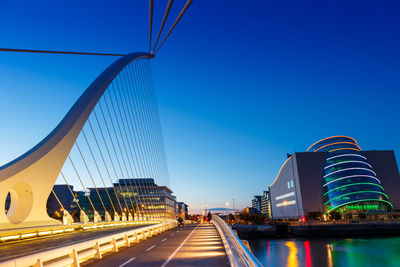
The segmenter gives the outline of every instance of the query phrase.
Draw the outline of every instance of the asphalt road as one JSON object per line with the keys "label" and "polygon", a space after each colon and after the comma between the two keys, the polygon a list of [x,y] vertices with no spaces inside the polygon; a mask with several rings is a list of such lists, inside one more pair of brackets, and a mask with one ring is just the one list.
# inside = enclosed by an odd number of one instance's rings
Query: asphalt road
{"label": "asphalt road", "polygon": [[125,226],[102,229],[78,231],[51,236],[47,236],[39,237],[32,239],[15,242],[0,243],[0,262],[23,256],[63,246],[76,243],[81,241],[85,241],[105,236],[138,228],[144,225],[137,225],[135,226]]}
{"label": "asphalt road", "polygon": [[183,228],[176,228],[172,229],[127,248],[120,249],[118,253],[111,252],[105,255],[99,260],[94,259],[84,263],[80,266],[97,267],[106,267],[115,266],[119,267],[140,266],[155,266],[159,267],[172,266],[228,266],[229,264],[223,245],[222,241],[217,231],[213,225],[201,225],[194,224],[187,225]]}

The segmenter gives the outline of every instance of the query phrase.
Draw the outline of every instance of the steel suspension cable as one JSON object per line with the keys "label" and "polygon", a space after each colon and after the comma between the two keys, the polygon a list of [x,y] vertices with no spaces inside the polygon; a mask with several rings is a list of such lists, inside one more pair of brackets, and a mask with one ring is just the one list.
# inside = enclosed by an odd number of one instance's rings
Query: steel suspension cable
{"label": "steel suspension cable", "polygon": [[[166,154],[164,141],[163,137],[163,133],[160,116],[158,109],[159,108],[155,108],[154,112],[157,120],[157,125],[159,129],[159,137],[161,144],[161,150],[164,161],[164,166],[166,173],[167,178],[169,182],[169,174],[167,160]],[[151,86],[150,85],[151,91],[149,92],[151,92],[154,104],[153,107],[158,107],[158,103],[157,98],[155,92],[154,81],[154,77],[152,74],[152,69],[148,68],[149,75]]]}
{"label": "steel suspension cable", "polygon": [[[121,164],[119,160],[118,154],[115,148],[115,147],[110,130],[109,129],[103,109],[100,102],[100,108],[106,127],[107,132],[110,138],[111,144],[121,173],[122,177],[122,178],[125,176],[123,172]],[[125,201],[126,207],[129,210],[127,203],[125,199],[125,195],[123,192],[123,190],[119,179],[118,182],[119,187],[121,191],[122,196],[123,196]],[[118,175],[115,168],[113,164],[112,165],[117,179],[118,179]],[[112,157],[108,149],[107,149],[110,159],[111,161],[112,159]],[[126,183],[124,179],[121,179],[122,180],[123,180],[128,193],[130,191],[128,191]],[[106,104],[107,110],[108,108],[108,106],[105,98],[104,97],[104,101]],[[132,201],[130,197],[129,198],[130,202],[132,207],[133,207]],[[112,127],[114,127],[114,126],[111,120],[113,119],[110,117],[110,122],[112,123]],[[111,116],[109,111],[108,109],[108,114]],[[103,135],[104,142],[106,143],[106,142]],[[115,133],[115,128],[114,131]]]}
{"label": "steel suspension cable", "polygon": [[[146,96],[147,96],[147,92],[148,90],[142,92],[144,93],[139,97],[146,98],[147,98],[147,100],[142,100],[143,103],[147,104],[148,108],[143,110],[147,111],[154,110],[156,107],[154,105],[150,105],[150,103],[151,103]],[[154,142],[154,133],[156,126],[157,122],[156,124],[153,120],[152,126],[150,128],[153,133],[153,144]],[[139,63],[139,69],[142,74],[141,75],[139,75],[143,77],[145,73],[142,68],[143,65],[141,60]],[[164,212],[165,216],[169,216],[167,214],[167,198],[168,197],[164,196],[166,198],[164,208]],[[148,112],[144,112],[147,119],[146,121],[151,121],[151,117]],[[146,80],[142,79],[143,87],[148,88],[148,84]],[[155,145],[158,147],[158,151],[159,149],[161,144],[159,142],[158,145]],[[159,136],[161,134],[158,132],[157,136]],[[163,197],[161,194],[160,197]]]}
{"label": "steel suspension cable", "polygon": [[[150,114],[154,113],[154,108],[155,110],[154,104],[150,105],[152,102],[147,99],[142,101],[147,104],[147,109],[149,112],[146,113],[147,119],[147,121],[151,122],[151,125],[149,125],[150,129],[149,131],[152,137],[152,141],[153,145],[157,151],[161,151],[160,150],[161,143],[157,141],[159,134],[157,130],[157,123],[154,119],[153,121]],[[139,62],[138,63],[138,69],[140,73],[139,76],[144,78],[141,79],[142,87],[147,88],[148,88],[148,84],[146,82],[145,77],[145,73],[143,70],[142,65],[142,61],[141,61]],[[159,152],[157,157],[159,162],[161,157]],[[158,163],[159,172],[161,169],[160,168],[160,163]],[[159,174],[161,179],[163,177],[162,176],[161,171]],[[147,90],[143,92],[148,92],[148,89],[146,89]],[[148,113],[151,111],[152,111],[152,113]]]}
{"label": "steel suspension cable", "polygon": [[[123,99],[125,99],[126,110],[124,109],[125,116],[127,113],[130,120],[132,122],[129,124],[132,128],[135,127],[136,131],[132,129],[132,132],[136,133],[135,134],[135,135],[130,134],[132,138],[132,136],[134,136],[135,142],[139,148],[138,154],[140,155],[139,159],[141,163],[142,167],[145,166],[147,170],[142,170],[147,173],[147,177],[151,172],[150,173],[151,166],[151,162],[149,162],[145,156],[145,155],[149,154],[147,150],[145,154],[145,151],[141,148],[143,148],[143,143],[144,143],[142,139],[138,141],[137,134],[138,131],[139,133],[137,120],[131,118],[133,118],[132,106],[136,107],[130,100],[124,90],[122,91],[123,95]],[[128,93],[132,90],[134,90],[129,75],[126,74],[126,71],[123,71],[123,77],[126,84],[128,79],[128,84],[130,84],[127,91]],[[150,193],[148,197],[150,201],[150,203],[154,208],[155,204]],[[148,182],[149,190],[151,185]],[[122,96],[121,98],[120,96],[121,104],[122,102]],[[154,212],[151,213],[153,213],[153,217],[155,216]],[[129,78],[124,77],[128,76]],[[123,104],[122,107],[123,107],[125,106]],[[128,105],[128,101],[129,99],[129,103]],[[139,88],[136,89],[139,90]],[[131,90],[128,89],[130,88]],[[133,144],[133,139],[132,142]],[[121,96],[121,92],[120,95]]]}
{"label": "steel suspension cable", "polygon": [[[122,115],[121,110],[119,107],[120,105],[117,105],[121,120],[121,123],[124,129],[125,135],[126,138],[129,146],[128,146],[132,159],[137,158],[135,159],[139,159],[139,157],[138,157],[135,149],[134,148],[135,156],[136,157],[133,156],[131,147],[131,143],[129,142],[128,135],[126,131],[124,120],[122,119]],[[143,179],[144,174],[143,172],[143,164],[142,167],[141,165],[142,169],[141,169],[139,164],[139,177],[140,175]],[[133,145],[132,134],[130,131],[129,124],[128,122],[125,123],[128,125],[129,135],[131,138],[133,148],[134,147]],[[117,97],[116,90],[114,90],[114,94],[116,102],[118,103],[118,99]],[[119,94],[120,98],[121,106],[124,108],[122,101],[121,94]],[[135,162],[134,165],[136,173],[137,174],[138,173]],[[122,110],[124,110],[125,120],[126,121],[127,121],[125,109]],[[117,79],[116,86],[119,89],[118,81]],[[134,178],[135,184],[136,186],[136,182]],[[143,209],[143,205],[141,202],[142,207]],[[123,73],[119,74],[122,75],[122,74]],[[122,83],[121,79],[120,80]],[[143,211],[144,213],[144,208]]]}
{"label": "steel suspension cable", "polygon": [[[143,125],[141,116],[137,113],[136,106],[141,106],[142,104],[140,99],[135,98],[136,102],[140,104],[136,105],[135,104],[135,110],[137,119],[140,125],[140,129],[139,134],[142,146],[141,149],[145,149],[146,151],[146,160],[151,167],[153,169],[155,169],[151,166],[153,161],[149,160],[149,152],[148,148],[147,143],[144,139],[142,134],[143,132]],[[158,213],[156,209],[157,205],[155,205],[155,202],[157,197],[155,193],[158,189],[153,185],[149,185],[149,191],[154,193],[148,195],[151,202],[154,212],[157,216],[159,214]],[[135,93],[139,93],[139,92],[144,90],[144,88],[140,86],[136,87],[142,89],[140,90],[134,90]],[[154,171],[152,171],[153,173],[153,179],[157,178],[154,175]],[[146,143],[146,146],[142,145]]]}
{"label": "steel suspension cable", "polygon": [[82,209],[80,205],[79,206],[79,202],[76,198],[75,195],[72,190],[63,173],[62,172],[61,170],[60,173],[66,184],[72,196],[80,211],[82,211]]}
{"label": "steel suspension cable", "polygon": [[165,143],[164,145],[162,130],[161,125],[161,121],[158,110],[156,107],[158,106],[157,102],[157,98],[155,94],[154,83],[152,72],[152,70],[149,66],[147,69],[149,82],[150,82],[150,87],[149,85],[151,95],[152,97],[154,113],[156,120],[155,126],[158,127],[158,137],[160,144],[159,149],[160,147],[162,157],[164,164],[164,169],[167,180],[169,184],[169,174],[167,160],[165,150]]}
{"label": "steel suspension cable", "polygon": [[[121,157],[122,157],[127,174],[127,177],[125,177],[124,182],[126,186],[127,191],[129,192],[129,189],[126,183],[126,180],[128,180],[132,192],[131,192],[134,198],[135,203],[136,207],[135,212],[138,208],[137,204],[138,205],[135,194],[132,187],[131,180],[130,176],[134,178],[134,174],[130,158],[127,152],[126,146],[122,132],[119,122],[116,110],[111,94],[111,90],[108,91],[111,105],[117,126],[117,128],[119,131],[120,137],[121,135],[122,147],[124,148],[125,154],[124,154],[120,144],[117,137],[117,143],[121,153]],[[131,171],[131,175],[129,173],[127,166],[125,162],[125,158],[126,157],[129,167]],[[115,96],[115,89],[113,85],[114,84],[111,84],[112,90]],[[122,116],[120,113],[120,118],[122,121]],[[136,169],[136,165],[134,165],[135,171]],[[113,81],[116,82],[117,78]],[[115,105],[118,107],[119,109],[119,105]],[[116,131],[114,135],[117,135]],[[122,156],[125,155],[125,157],[124,157]]]}
{"label": "steel suspension cable", "polygon": [[156,54],[165,42],[181,18],[188,8],[192,2],[194,0],[187,0],[186,4],[185,5],[178,16],[174,23],[159,46],[156,50],[155,53]]}
{"label": "steel suspension cable", "polygon": [[153,50],[154,51],[156,47],[162,32],[164,26],[166,21],[171,8],[173,3],[173,0],[169,0],[167,4],[166,10],[165,10],[163,19],[160,27],[156,41],[154,45]]}
{"label": "steel suspension cable", "polygon": [[152,31],[153,15],[153,7],[154,3],[153,0],[150,0],[149,3],[149,54],[151,51],[151,47],[152,35]]}
{"label": "steel suspension cable", "polygon": [[[125,109],[125,107],[122,100],[121,91],[119,88],[118,83],[116,83],[116,87],[118,88],[119,92],[119,97],[121,105],[117,105],[116,106],[118,107],[118,111],[121,117],[121,123],[123,127],[125,135],[128,145],[132,145],[132,147],[135,142],[134,143],[132,136],[134,136],[136,141],[136,144],[138,144],[136,137],[131,133],[129,125],[132,126],[132,125],[128,123],[127,113]],[[143,153],[138,152],[139,156],[140,157],[138,157],[135,149],[133,149],[135,152],[136,157],[139,163],[138,165],[140,174],[139,175],[144,178],[145,175],[144,175],[146,171],[144,166],[146,166],[143,162]],[[128,129],[131,142],[130,141],[129,143],[128,135],[126,131],[126,129]],[[132,158],[133,158],[132,149],[128,146]],[[114,91],[115,98],[118,103],[118,101],[116,91]],[[143,183],[148,185],[146,178],[145,180],[142,180]],[[125,122],[122,118],[122,114],[123,113],[125,117]],[[124,72],[122,71],[120,76],[124,77]],[[124,80],[126,87],[128,87],[126,82],[125,78]],[[122,78],[120,77],[121,86],[122,86]],[[122,112],[121,111],[121,110],[120,106],[122,107]],[[127,127],[124,127],[126,123]],[[152,216],[151,211],[150,214]]]}
{"label": "steel suspension cable", "polygon": [[[165,174],[165,176],[166,182],[169,186],[170,182],[167,160],[165,150],[165,145],[163,139],[162,128],[158,110],[157,105],[157,99],[155,94],[155,90],[153,78],[151,71],[153,70],[148,65],[146,69],[148,74],[147,76],[150,83],[150,93],[152,97],[153,101],[154,114],[156,117],[156,123],[155,123],[158,128],[158,138],[160,143],[161,157],[164,163],[163,165]],[[165,207],[165,210],[167,213],[166,208],[168,207]]]}
{"label": "steel suspension cable", "polygon": [[[145,122],[146,121],[147,122],[146,125],[148,127],[146,127],[148,134],[149,143],[151,146],[151,151],[153,158],[153,159],[155,162],[155,174],[156,172],[158,176],[161,177],[161,173],[159,171],[159,163],[157,157],[155,157],[154,146],[154,131],[153,133],[151,126],[149,129],[149,123],[151,123],[151,121],[147,115]],[[137,87],[144,87],[143,80],[143,76],[141,79],[134,79],[137,80]],[[147,111],[150,111],[149,103],[147,99],[142,99],[143,104],[147,106]],[[135,100],[132,101],[138,101],[139,103],[139,100],[137,99],[141,98],[136,93],[134,94]],[[145,91],[145,87],[144,89],[141,91]],[[131,69],[133,73],[135,72]],[[133,93],[132,95],[132,100],[133,98]],[[140,77],[143,75],[139,75]],[[137,74],[134,75],[137,76]],[[142,80],[142,83],[139,82],[141,82]]]}
{"label": "steel suspension cable", "polygon": [[[111,205],[114,212],[115,214],[116,210],[114,206],[113,202],[109,194],[104,180],[98,165],[96,159],[94,155],[91,147],[86,136],[84,129],[82,129],[82,133],[89,150],[96,167],[96,168],[98,172],[107,195]],[[95,140],[96,138],[93,132]],[[96,190],[98,194],[97,187],[96,189]],[[89,118],[88,121],[90,124]],[[86,163],[85,164],[86,166]],[[104,206],[104,203],[103,204]]]}
{"label": "steel suspension cable", "polygon": [[[117,106],[118,110],[118,114],[120,115],[121,123],[124,130],[125,136],[125,138],[128,144],[128,148],[130,153],[130,157],[128,155],[128,151],[126,150],[126,146],[122,135],[122,131],[119,124],[118,125],[119,131],[120,129],[121,138],[123,142],[123,144],[130,168],[132,172],[132,177],[136,187],[137,189],[136,183],[133,172],[132,165],[130,158],[133,158],[132,159],[134,168],[137,175],[137,167],[133,159],[135,158],[132,153],[131,146],[130,142],[129,141],[124,122],[122,115],[120,106],[118,103],[118,98],[117,96],[115,87],[113,87],[113,91],[116,103],[115,106]],[[130,185],[137,205],[142,205],[138,201],[135,194],[131,181],[131,179],[128,179]],[[116,86],[119,90],[118,79],[115,80]],[[116,110],[113,104],[113,102],[111,102],[115,112],[116,112]],[[121,105],[123,105],[122,100],[121,101]],[[137,159],[136,151],[135,155]],[[122,72],[121,72],[119,76],[120,77]],[[121,82],[121,78],[119,77],[119,78]],[[130,135],[131,137],[131,132]]]}
{"label": "steel suspension cable", "polygon": [[[144,161],[143,156],[144,158],[144,152],[141,148],[141,146],[144,144],[141,142],[138,143],[136,136],[137,135],[132,135],[129,125],[133,126],[131,125],[135,124],[132,121],[131,116],[130,118],[130,113],[126,112],[125,107],[122,103],[122,97],[121,90],[119,90],[119,97],[121,104],[126,121],[127,121],[128,121],[127,114],[128,114],[130,119],[131,119],[131,124],[130,124],[127,122],[126,123],[128,127],[127,127],[133,144],[134,142],[140,150],[142,150],[137,153],[141,156],[137,158],[142,169],[140,169],[141,175],[142,176],[146,176],[148,175],[144,175],[149,173],[148,166]],[[124,95],[125,102],[126,104],[126,97],[125,92],[123,89],[122,91]],[[135,141],[132,140],[132,136],[134,136]],[[126,80],[125,83],[126,85]]]}
{"label": "steel suspension cable", "polygon": [[89,195],[87,194],[87,190],[82,181],[80,175],[79,177],[79,173],[78,173],[74,163],[73,162],[69,154],[68,157],[68,158],[78,178],[81,184],[84,191],[84,194],[88,199],[93,209],[93,212],[96,212],[96,210],[94,206],[92,201],[91,200]]}
{"label": "steel suspension cable", "polygon": [[[135,90],[135,100],[133,100],[139,103],[140,103],[144,100],[138,98],[138,96],[137,95],[139,91],[143,91],[144,89],[142,85],[138,83],[137,88],[141,88],[141,90]],[[152,200],[154,197],[154,201],[155,200],[157,196],[153,194],[155,193],[153,192]],[[152,188],[157,191],[159,190],[157,188]],[[139,121],[140,121],[139,116],[138,114],[137,116]],[[134,80],[138,81],[141,79],[136,79]],[[141,133],[143,132],[143,128],[141,132]],[[147,134],[151,134],[150,132]],[[156,205],[153,206],[156,207]],[[159,200],[158,201],[159,203]]]}
{"label": "steel suspension cable", "polygon": [[[126,171],[127,176],[129,175],[129,173],[121,147],[117,133],[115,129],[115,128],[110,110],[107,101],[105,101],[106,106],[108,114],[109,114],[110,120],[114,134],[114,135],[116,138],[117,144],[119,148],[121,155],[122,160]],[[129,193],[129,191],[128,187],[126,183],[126,179],[127,179],[130,177],[126,177],[122,179],[125,185],[126,191],[127,189],[127,193]],[[134,209],[131,197],[129,197],[130,202],[133,209]],[[111,100],[111,96],[109,91],[110,89],[108,90],[108,94]],[[117,155],[115,148],[114,146],[115,154]],[[105,100],[108,100],[106,99],[108,98],[104,97],[104,101]],[[121,172],[124,177],[124,174],[122,173],[122,169],[121,167]],[[119,123],[118,120],[116,120],[117,124]],[[106,96],[107,95],[105,94],[104,96]]]}
{"label": "steel suspension cable", "polygon": [[[105,137],[101,128],[99,120],[95,111],[94,110],[95,117],[100,130],[101,135],[106,148],[107,153],[109,157],[116,179],[118,179],[118,175],[112,159],[112,157],[107,144]],[[111,138],[110,130],[109,129],[104,112],[100,101],[99,103],[99,107],[105,124],[107,132],[110,137],[111,144],[114,152],[116,153],[113,141]],[[128,205],[120,183],[118,180],[118,185],[125,204],[125,208],[128,208]],[[122,174],[122,168],[119,162],[117,155],[116,154],[118,164],[121,172]],[[121,208],[121,212],[123,212],[122,206]],[[110,181],[111,179],[111,174],[110,176]]]}
{"label": "steel suspension cable", "polygon": [[[142,65],[142,61],[138,62],[138,70],[140,73],[140,77],[142,77],[139,82],[141,82],[140,86],[144,88],[144,90],[142,90],[142,94],[138,94],[136,97],[140,99],[143,104],[142,105],[142,109],[141,116],[144,117],[143,121],[146,122],[145,125],[148,135],[145,135],[149,138],[148,142],[151,143],[152,147],[153,155],[154,153],[154,149],[156,149],[157,145],[154,141],[155,132],[154,129],[155,128],[149,114],[154,108],[151,104],[151,102],[145,97],[147,90],[147,85],[145,82],[144,72],[143,72],[141,67]],[[160,171],[159,173],[159,166],[158,159],[155,158],[155,159],[157,163],[157,172],[160,178],[162,178],[162,175]]]}
{"label": "steel suspension cable", "polygon": [[85,167],[93,184],[93,185],[98,196],[104,211],[107,212],[107,210],[102,199],[100,195],[97,187],[90,171],[85,159],[77,142],[75,144],[83,161]]}
{"label": "steel suspension cable", "polygon": [[[137,120],[135,120],[135,126],[137,130],[138,128],[138,124],[142,131],[138,131],[142,146],[142,149],[146,151],[146,155],[145,160],[148,165],[147,164],[149,174],[152,173],[153,178],[155,178],[155,174],[154,163],[150,158],[151,150],[149,146],[149,132],[146,133],[148,134],[142,134],[144,130],[148,130],[146,128],[145,122],[143,122],[143,118],[140,113],[140,108],[144,104],[140,100],[132,98],[131,91],[135,91],[130,89],[127,93],[128,97],[125,95],[126,102],[133,103],[136,101],[139,105],[134,105],[134,113],[132,108],[130,109],[130,113],[131,113],[133,118],[134,117],[134,115]],[[132,89],[134,88],[133,83],[130,79],[129,81]],[[136,107],[139,106],[139,113]],[[143,89],[139,90],[135,90],[138,91],[143,91]],[[131,106],[133,106],[132,103]],[[132,75],[127,75],[130,76]]]}
{"label": "steel suspension cable", "polygon": [[0,48],[0,51],[3,52],[12,52],[31,53],[36,53],[55,54],[61,54],[80,55],[86,55],[105,56],[126,56],[126,54],[105,53],[87,52],[82,52],[64,51],[44,50],[23,49],[1,48]]}
{"label": "steel suspension cable", "polygon": [[[113,184],[110,173],[108,169],[107,165],[102,152],[98,141],[93,129],[93,127],[89,118],[88,120],[89,126],[91,130],[93,135],[98,149],[103,163],[107,173],[115,195],[117,199],[117,202],[122,212],[123,209],[116,190]],[[94,109],[94,115],[98,121],[97,116]],[[115,213],[116,211],[114,204],[111,205],[113,205]],[[110,199],[111,203],[112,203],[111,198]],[[104,186],[106,187],[105,184]],[[101,129],[100,130],[101,132]]]}
{"label": "steel suspension cable", "polygon": [[[130,118],[135,122],[131,124],[133,124],[138,133],[137,135],[141,142],[140,141],[141,146],[140,147],[141,151],[146,151],[145,156],[143,156],[144,160],[146,163],[148,168],[147,169],[148,174],[155,178],[154,172],[153,163],[149,158],[149,154],[150,152],[148,148],[148,143],[146,139],[145,142],[140,134],[142,132],[138,130],[140,126],[143,132],[143,125],[138,114],[138,110],[137,106],[141,105],[140,101],[137,99],[133,99],[133,96],[134,92],[144,90],[142,89],[138,89],[141,87],[136,87],[135,91],[135,86],[132,80],[133,76],[130,72],[130,68],[128,68],[127,73],[129,70],[129,74],[125,74],[129,77],[129,82],[131,86],[131,90],[128,90],[126,94],[124,92],[124,96],[126,103],[126,105],[132,107],[129,109],[130,113]],[[137,105],[134,105],[134,104],[136,100]]]}
{"label": "steel suspension cable", "polygon": [[52,188],[52,192],[60,206],[64,211],[65,209],[57,195],[53,189]]}

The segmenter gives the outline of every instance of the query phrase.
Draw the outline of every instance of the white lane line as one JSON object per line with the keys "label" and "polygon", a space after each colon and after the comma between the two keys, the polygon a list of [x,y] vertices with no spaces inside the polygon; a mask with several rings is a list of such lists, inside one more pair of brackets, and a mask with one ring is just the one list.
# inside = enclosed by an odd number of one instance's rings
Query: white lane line
{"label": "white lane line", "polygon": [[169,257],[161,266],[161,267],[165,267],[172,259],[175,255],[187,241],[198,227],[200,226],[198,225],[188,236],[180,245]]}
{"label": "white lane line", "polygon": [[121,267],[122,267],[128,264],[132,261],[135,260],[135,257],[132,258],[120,265],[118,266]]}
{"label": "white lane line", "polygon": [[167,240],[167,238],[164,238],[164,239],[160,241],[163,242]]}
{"label": "white lane line", "polygon": [[149,251],[155,247],[157,246],[155,245],[152,246],[145,250]]}
{"label": "white lane line", "polygon": [[173,234],[170,235],[171,237],[175,235]]}

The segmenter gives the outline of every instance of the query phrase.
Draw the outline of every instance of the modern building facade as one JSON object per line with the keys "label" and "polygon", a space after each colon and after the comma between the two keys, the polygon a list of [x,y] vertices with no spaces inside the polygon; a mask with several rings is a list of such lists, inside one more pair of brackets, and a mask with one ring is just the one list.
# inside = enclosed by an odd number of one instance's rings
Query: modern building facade
{"label": "modern building facade", "polygon": [[316,142],[305,152],[291,154],[281,168],[275,181],[270,187],[270,195],[272,215],[274,219],[312,217],[316,214],[329,218],[330,213],[338,213],[342,215],[363,213],[372,214],[383,214],[394,209],[400,208],[400,193],[398,189],[400,185],[400,177],[393,151],[362,151],[354,138],[343,136],[334,136]]}
{"label": "modern building facade", "polygon": [[[70,192],[67,185],[61,185],[63,184],[59,185],[54,185],[53,190],[50,194],[49,199],[48,197],[46,208],[47,206],[47,212],[49,216],[54,216],[56,211],[60,214],[62,214],[62,211],[63,207],[67,209],[68,212],[70,212],[72,203],[73,203],[73,197]],[[73,190],[73,186],[70,186],[71,190]],[[54,191],[55,195],[53,193]]]}
{"label": "modern building facade", "polygon": [[[152,178],[136,178],[134,179],[120,179],[110,187],[87,188],[87,191],[74,191],[75,200],[72,196],[67,185],[55,185],[54,190],[65,208],[71,213],[74,211],[79,211],[79,207],[83,210],[91,217],[93,213],[93,208],[103,216],[106,210],[112,217],[115,211],[121,215],[122,212],[134,214],[136,218],[145,217],[159,218],[162,219],[168,218],[175,219],[176,213],[176,197],[171,194],[173,193],[168,187],[157,185]],[[52,215],[55,211],[60,209],[60,205],[53,195],[50,195],[48,202],[48,213]]]}
{"label": "modern building facade", "polygon": [[176,205],[176,211],[177,217],[180,217],[184,219],[188,219],[189,218],[188,215],[188,205],[186,203],[182,202],[177,202]]}
{"label": "modern building facade", "polygon": [[261,214],[263,214],[267,216],[269,218],[271,218],[271,205],[270,200],[269,191],[263,191],[263,192],[261,196]]}
{"label": "modern building facade", "polygon": [[253,199],[252,200],[252,206],[256,211],[256,213],[261,213],[261,196],[259,195],[255,195]]}

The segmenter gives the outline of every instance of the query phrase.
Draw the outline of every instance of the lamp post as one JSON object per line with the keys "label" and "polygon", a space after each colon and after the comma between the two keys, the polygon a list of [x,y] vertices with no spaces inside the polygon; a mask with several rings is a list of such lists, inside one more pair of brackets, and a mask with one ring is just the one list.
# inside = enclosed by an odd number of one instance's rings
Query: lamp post
{"label": "lamp post", "polygon": [[235,204],[234,200],[235,200],[233,197],[232,201],[233,199],[233,203],[234,215],[234,220],[236,224],[236,213]]}

